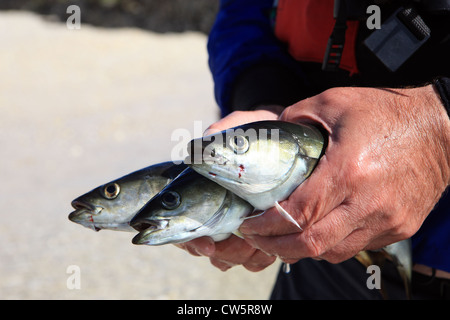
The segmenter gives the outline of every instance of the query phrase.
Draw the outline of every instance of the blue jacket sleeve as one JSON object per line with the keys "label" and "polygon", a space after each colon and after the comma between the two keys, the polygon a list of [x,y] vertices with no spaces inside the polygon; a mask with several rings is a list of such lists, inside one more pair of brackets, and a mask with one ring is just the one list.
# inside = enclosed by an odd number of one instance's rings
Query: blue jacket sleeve
{"label": "blue jacket sleeve", "polygon": [[[215,23],[211,31],[208,42],[209,64],[215,84],[214,92],[216,100],[220,108],[223,116],[236,109],[235,103],[245,104],[244,108],[250,108],[253,103],[277,103],[276,99],[264,97],[269,94],[273,97],[278,95],[282,101],[279,103],[288,104],[284,98],[290,94],[286,90],[289,85],[283,85],[281,78],[290,79],[285,81],[290,83],[302,78],[295,61],[289,55],[280,41],[275,37],[272,27],[270,15],[274,0],[221,0],[220,7]],[[255,76],[251,77],[253,81],[245,81],[245,90],[238,90],[239,92],[246,91],[248,96],[243,103],[242,99],[233,102],[233,96],[235,92],[236,84],[245,72],[251,70]],[[279,89],[275,89],[278,85]]]}

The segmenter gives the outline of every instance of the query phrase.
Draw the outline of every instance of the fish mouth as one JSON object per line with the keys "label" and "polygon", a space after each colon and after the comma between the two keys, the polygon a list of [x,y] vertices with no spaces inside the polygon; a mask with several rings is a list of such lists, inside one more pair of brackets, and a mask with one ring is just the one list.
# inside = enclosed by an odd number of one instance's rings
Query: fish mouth
{"label": "fish mouth", "polygon": [[130,223],[129,225],[139,232],[132,240],[132,244],[146,244],[148,241],[148,237],[153,233],[166,228],[169,223],[169,219],[161,219],[157,220],[149,219],[139,219]]}
{"label": "fish mouth", "polygon": [[75,212],[83,210],[86,210],[94,213],[95,211],[96,213],[96,208],[95,206],[78,200],[74,200],[71,204],[74,209],[76,209],[77,210],[73,212]]}
{"label": "fish mouth", "polygon": [[104,209],[78,200],[74,200],[71,204],[75,211],[71,212],[68,217],[69,220],[75,223],[77,223],[95,231],[101,230],[101,228],[95,225],[94,221],[93,216],[100,213]]}

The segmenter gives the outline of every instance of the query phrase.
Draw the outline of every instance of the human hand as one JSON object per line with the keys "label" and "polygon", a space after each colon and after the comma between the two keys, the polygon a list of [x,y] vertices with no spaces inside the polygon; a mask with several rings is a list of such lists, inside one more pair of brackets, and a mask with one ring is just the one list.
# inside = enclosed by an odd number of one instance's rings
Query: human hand
{"label": "human hand", "polygon": [[225,271],[236,265],[241,265],[250,271],[256,272],[264,269],[270,265],[276,260],[275,256],[268,255],[260,250],[253,247],[244,240],[234,235],[225,240],[218,242],[214,242],[210,237],[202,237],[184,243],[176,244],[176,246],[185,250],[195,256],[204,256],[209,257],[211,264],[222,271]]}
{"label": "human hand", "polygon": [[[196,256],[205,256],[209,257],[211,264],[223,271],[225,271],[236,265],[242,265],[247,269],[254,272],[260,271],[264,269],[275,261],[276,257],[266,254],[260,250],[252,247],[244,240],[233,235],[229,238],[219,242],[214,242],[210,237],[202,237],[183,243],[175,245],[181,248]],[[251,111],[235,111],[207,128],[204,135],[212,134],[236,126],[251,122],[265,120],[277,120],[284,108],[277,106],[264,106]]]}
{"label": "human hand", "polygon": [[284,109],[283,107],[276,105],[267,105],[258,107],[251,111],[235,111],[223,118],[209,126],[204,132],[204,136],[212,134],[237,126],[252,122],[267,120],[277,120]]}
{"label": "human hand", "polygon": [[363,249],[377,249],[389,244],[411,237],[419,228],[450,182],[450,122],[438,96],[431,85],[422,88],[406,89],[340,88],[328,90],[314,97],[301,101],[286,109],[281,116],[281,120],[293,122],[307,122],[318,123],[329,132],[329,141],[326,151],[311,176],[293,192],[287,200],[280,203],[298,222],[304,231],[300,232],[294,225],[284,220],[274,208],[268,209],[264,215],[244,221],[240,229],[249,243],[268,254],[279,256],[285,263],[293,263],[302,258],[309,257],[324,259],[334,263],[344,261]]}

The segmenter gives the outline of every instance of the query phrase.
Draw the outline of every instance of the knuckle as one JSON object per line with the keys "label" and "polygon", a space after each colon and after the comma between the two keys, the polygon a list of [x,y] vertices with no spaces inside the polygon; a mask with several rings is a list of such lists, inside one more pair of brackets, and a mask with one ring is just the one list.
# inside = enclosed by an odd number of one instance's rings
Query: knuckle
{"label": "knuckle", "polygon": [[266,268],[274,262],[275,262],[276,258],[275,256],[269,256],[264,254],[265,257],[261,259],[257,259],[251,260],[246,263],[242,265],[248,270],[254,272],[258,272]]}
{"label": "knuckle", "polygon": [[304,231],[304,235],[305,243],[304,241],[305,251],[305,255],[312,258],[320,257],[321,255],[325,253],[325,249],[321,243],[318,236],[315,232],[311,232],[310,230],[306,230]]}
{"label": "knuckle", "polygon": [[346,103],[348,94],[346,94],[346,90],[341,89],[343,88],[336,87],[335,88],[331,88],[326,90],[320,94],[320,98],[321,98],[323,103],[330,105],[334,105],[338,104]]}
{"label": "knuckle", "polygon": [[396,238],[401,239],[401,240],[409,238],[415,234],[415,230],[405,223],[404,223],[400,221],[396,221],[399,219],[394,219],[395,221],[393,225],[391,233],[393,233],[394,234]]}

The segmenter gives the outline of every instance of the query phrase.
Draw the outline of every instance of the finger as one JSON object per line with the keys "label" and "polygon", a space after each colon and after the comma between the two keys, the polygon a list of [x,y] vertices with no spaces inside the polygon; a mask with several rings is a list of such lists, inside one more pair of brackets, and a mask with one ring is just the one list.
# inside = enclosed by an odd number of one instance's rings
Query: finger
{"label": "finger", "polygon": [[296,233],[300,231],[298,227],[293,224],[289,222],[280,214],[276,208],[270,208],[261,215],[256,217],[245,220],[243,224],[240,226],[239,231],[245,236],[256,235],[267,236],[271,236],[275,235]]}
{"label": "finger", "polygon": [[320,256],[321,259],[326,260],[331,263],[340,263],[353,257],[359,252],[365,249],[367,245],[368,241],[368,234],[367,230],[361,229],[357,229],[340,242],[321,255]]}
{"label": "finger", "polygon": [[[294,190],[292,194],[284,201],[279,203],[304,230],[321,219],[344,202],[346,196],[336,177],[340,173],[336,172],[334,168],[340,168],[331,163],[325,154],[321,159],[310,177]],[[299,232],[298,227],[288,221],[280,214],[276,208],[269,208],[265,213],[260,216],[246,220],[239,229],[242,234],[247,235],[273,236],[286,234],[290,234]]]}
{"label": "finger", "polygon": [[252,256],[255,253],[256,249],[250,246],[247,242],[242,239],[232,235],[231,237],[225,240],[215,243],[215,250],[214,254],[210,258],[210,262],[215,266],[221,270],[225,271],[234,266],[246,263]]}
{"label": "finger", "polygon": [[275,261],[277,257],[269,256],[261,251],[251,247],[247,242],[237,237],[233,236],[226,240],[216,243],[216,252],[210,259],[211,263],[222,271],[225,271],[234,266],[239,265],[243,265],[248,271],[256,272],[264,269]]}
{"label": "finger", "polygon": [[268,254],[278,256],[284,259],[299,259],[309,257],[317,257],[322,258],[322,256],[348,236],[355,228],[354,223],[346,210],[342,208],[338,208],[331,212],[322,219],[306,229],[303,232],[279,236],[263,236],[255,235],[246,237],[246,240],[255,247],[263,251]]}
{"label": "finger", "polygon": [[268,108],[264,109],[248,111],[235,111],[208,127],[203,134],[204,136],[216,133],[223,130],[248,123],[263,120],[276,120],[281,110],[276,110]]}
{"label": "finger", "polygon": [[233,127],[244,124],[246,123],[251,122],[251,116],[250,116],[248,111],[235,111],[209,126],[205,131],[203,135],[205,136],[213,134],[224,130]]}
{"label": "finger", "polygon": [[215,252],[215,244],[213,240],[209,237],[201,237],[192,240],[188,242],[182,243],[175,245],[187,251],[191,254],[195,256],[212,256]]}
{"label": "finger", "polygon": [[202,256],[194,250],[193,250],[191,246],[189,246],[184,243],[173,244],[175,246],[186,251],[192,255],[195,256]]}
{"label": "finger", "polygon": [[230,263],[233,265],[242,264],[246,262],[254,253],[256,249],[252,247],[244,240],[232,234],[228,239],[216,243],[215,252],[212,258]]}
{"label": "finger", "polygon": [[337,120],[341,117],[342,110],[338,108],[329,108],[330,104],[327,100],[327,96],[323,94],[324,93],[300,101],[285,109],[280,116],[280,121],[297,122],[307,122],[319,124],[332,135],[332,129]]}
{"label": "finger", "polygon": [[268,255],[260,250],[256,250],[254,254],[250,257],[247,262],[243,263],[243,266],[248,270],[253,272],[257,272],[262,270],[266,268],[276,261],[276,257],[274,256]]}
{"label": "finger", "polygon": [[220,270],[224,272],[236,265],[236,264],[231,263],[226,261],[224,261],[214,258],[210,258],[210,263],[214,266]]}

